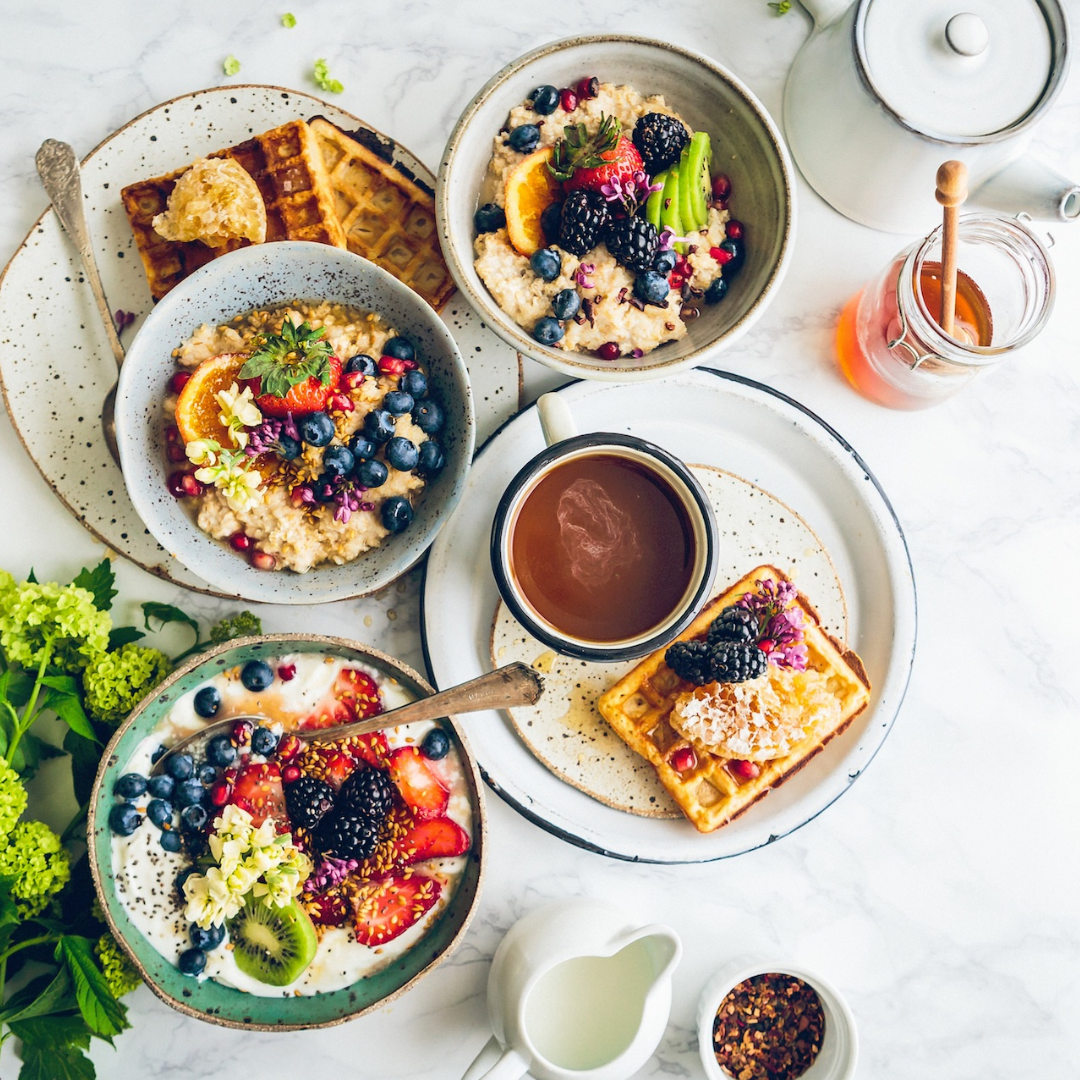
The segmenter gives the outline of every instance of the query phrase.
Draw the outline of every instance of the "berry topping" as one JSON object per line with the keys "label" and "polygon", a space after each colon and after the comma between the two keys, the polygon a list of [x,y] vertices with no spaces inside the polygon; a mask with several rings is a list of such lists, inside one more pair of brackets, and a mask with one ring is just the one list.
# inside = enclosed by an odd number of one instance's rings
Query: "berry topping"
{"label": "berry topping", "polygon": [[387,480],[389,473],[387,465],[378,459],[373,458],[360,461],[355,467],[354,474],[357,483],[366,489],[378,488]]}
{"label": "berry topping", "polygon": [[278,743],[278,736],[268,728],[258,726],[253,733],[251,743],[252,752],[264,756],[270,756],[275,750]]}
{"label": "berry topping", "polygon": [[165,765],[165,772],[177,781],[189,780],[194,774],[194,762],[192,756],[188,754],[177,754],[170,757]]}
{"label": "berry topping", "polygon": [[722,278],[716,278],[708,286],[705,293],[705,303],[712,305],[718,303],[724,298],[728,290],[728,282]]}
{"label": "berry topping", "polygon": [[229,537],[230,546],[235,550],[239,552],[244,552],[249,550],[252,546],[253,542],[249,536],[242,532],[236,532]]}
{"label": "berry topping", "polygon": [[537,148],[540,137],[540,130],[538,126],[531,124],[525,124],[512,129],[507,140],[511,148],[519,153],[528,154]]}
{"label": "berry topping", "polygon": [[365,354],[358,354],[349,359],[345,367],[346,374],[360,374],[366,376],[374,376],[378,374],[378,369],[374,358]]}
{"label": "berry topping", "polygon": [[393,803],[394,788],[386,772],[375,768],[357,769],[344,783],[338,794],[337,805],[338,811],[367,817],[373,824],[380,824],[390,810]]}
{"label": "berry topping", "polygon": [[441,886],[437,881],[415,874],[405,874],[370,883],[361,890],[356,907],[354,929],[356,941],[372,947],[382,945],[397,937],[415,923],[435,905],[441,893]]}
{"label": "berry topping", "polygon": [[696,754],[693,748],[689,746],[682,746],[673,751],[670,758],[670,765],[676,772],[685,773],[696,767],[697,763],[697,759]]}
{"label": "berry topping", "polygon": [[753,779],[760,775],[760,766],[754,762],[746,760],[730,760],[727,766],[730,771],[739,778],[748,780]]}
{"label": "berry topping", "polygon": [[378,715],[384,709],[378,686],[373,678],[365,672],[357,669],[345,668],[339,673],[331,690],[298,725],[303,730],[316,730]]}
{"label": "berry topping", "polygon": [[425,434],[432,435],[438,433],[443,427],[445,423],[445,417],[441,407],[434,399],[426,398],[417,402],[413,415],[413,421]]}
{"label": "berry topping", "polygon": [[568,112],[574,111],[578,105],[578,97],[575,91],[569,88],[564,88],[560,93],[560,102],[563,109]]}
{"label": "berry topping", "polygon": [[395,469],[401,472],[411,472],[419,462],[419,453],[415,444],[407,438],[401,437],[394,437],[387,444],[385,450],[387,462]]}
{"label": "berry topping", "polygon": [[558,278],[561,272],[561,258],[558,251],[552,248],[541,248],[530,257],[530,265],[534,273],[544,281],[549,282]]}
{"label": "berry topping", "polygon": [[285,803],[290,823],[295,828],[313,829],[333,808],[335,804],[334,791],[328,783],[311,776],[301,776],[285,788]]}
{"label": "berry topping", "polygon": [[479,207],[474,214],[474,224],[478,233],[494,232],[506,225],[506,216],[503,208],[492,202]]}
{"label": "berry topping", "polygon": [[725,230],[727,238],[736,241],[743,240],[745,235],[745,228],[743,224],[736,220],[730,220],[726,223]]}
{"label": "berry topping", "polygon": [[261,571],[271,571],[276,569],[277,563],[276,557],[270,553],[257,550],[253,550],[250,556],[250,562],[253,567]]}
{"label": "berry topping", "polygon": [[238,774],[231,793],[231,801],[252,815],[253,823],[257,828],[269,817],[281,823],[286,815],[281,773],[278,765],[273,762],[253,763],[249,762]]}
{"label": "berry topping", "polygon": [[712,194],[713,198],[719,201],[726,201],[730,196],[732,188],[730,178],[725,174],[721,173],[714,177],[712,181]]}
{"label": "berry topping", "polygon": [[759,634],[759,625],[757,616],[748,609],[732,606],[725,609],[713,622],[708,629],[707,640],[711,645],[721,641],[746,642],[756,642]]}
{"label": "berry topping", "polygon": [[405,746],[392,751],[388,757],[390,777],[396,785],[405,802],[421,820],[437,817],[445,813],[450,794],[441,781],[431,770],[418,750],[412,746]]}
{"label": "berry topping", "polygon": [[111,808],[108,818],[110,830],[120,836],[129,836],[133,834],[142,822],[142,816],[135,807],[128,803],[120,803]]}
{"label": "berry topping", "polygon": [[404,531],[413,520],[414,513],[411,504],[405,496],[394,496],[384,502],[381,511],[381,519],[384,526],[390,533],[398,533]]}
{"label": "berry topping", "polygon": [[284,682],[291,681],[296,675],[296,665],[292,663],[279,665],[277,669],[277,676]]}
{"label": "berry topping", "polygon": [[541,345],[553,346],[563,339],[564,333],[562,326],[558,320],[550,316],[545,316],[538,320],[533,330],[533,336]]}
{"label": "berry topping", "polygon": [[552,311],[555,318],[565,321],[574,317],[580,309],[580,298],[575,290],[570,288],[559,291],[552,299]]}
{"label": "berry topping", "polygon": [[437,441],[430,439],[419,446],[419,460],[416,470],[417,474],[425,479],[430,479],[437,475],[445,467],[445,455],[441,446]]}
{"label": "berry topping", "polygon": [[113,790],[114,794],[126,800],[137,799],[147,791],[147,778],[139,773],[128,773],[120,777],[114,785]]}
{"label": "berry topping", "polygon": [[172,804],[169,801],[160,799],[152,799],[147,806],[146,813],[147,818],[154,824],[160,827],[171,821],[174,811]]}
{"label": "berry topping", "polygon": [[603,185],[610,185],[613,180],[626,181],[643,168],[641,156],[631,140],[622,135],[620,122],[616,117],[602,115],[599,128],[595,134],[589,135],[584,124],[567,125],[564,129],[564,137],[556,143],[549,168],[555,178],[563,182],[567,191],[583,188],[599,192]]}
{"label": "berry topping", "polygon": [[171,853],[178,853],[182,847],[182,840],[181,836],[178,832],[170,830],[163,830],[159,837],[160,846],[165,850]]}
{"label": "berry topping", "polygon": [[637,273],[642,273],[650,269],[659,247],[659,235],[656,227],[642,217],[629,217],[613,220],[609,225],[604,236],[604,240],[610,253],[618,263]]}
{"label": "berry topping", "polygon": [[330,395],[337,391],[341,378],[342,366],[339,359],[333,356],[323,328],[313,329],[307,321],[298,326],[285,319],[280,335],[262,334],[255,339],[255,348],[240,370],[241,379],[257,380],[255,402],[265,416],[285,416],[290,412],[298,414],[319,411],[325,408]]}
{"label": "berry topping", "polygon": [[377,445],[381,446],[394,436],[396,431],[396,422],[394,416],[388,411],[381,409],[376,409],[365,416],[363,429],[365,436]]}
{"label": "berry topping", "polygon": [[528,103],[533,110],[542,115],[550,115],[559,106],[560,100],[559,90],[553,86],[544,84],[538,87],[531,93]]}
{"label": "berry topping", "polygon": [[426,375],[418,369],[404,373],[399,382],[399,388],[417,400],[422,398],[428,393],[428,380]]}
{"label": "berry topping", "polygon": [[402,359],[391,356],[385,355],[380,358],[378,366],[381,373],[388,375],[401,375],[406,369],[406,362]]}
{"label": "berry topping", "polygon": [[636,277],[633,288],[633,295],[645,303],[660,305],[666,304],[669,291],[669,284],[666,276],[654,270],[647,270]]}
{"label": "berry topping", "polygon": [[179,394],[191,378],[192,372],[185,370],[175,372],[169,382],[169,389],[174,393]]}
{"label": "berry topping", "polygon": [[291,784],[299,780],[302,775],[300,768],[294,764],[288,764],[282,768],[282,779],[284,783]]}
{"label": "berry topping", "polygon": [[574,85],[573,90],[577,94],[579,101],[589,100],[597,97],[599,92],[599,81],[597,77],[583,77],[579,82]]}
{"label": "berry topping", "polygon": [[607,342],[597,348],[596,352],[599,357],[606,361],[613,361],[618,359],[622,356],[620,347],[617,342]]}
{"label": "berry topping", "polygon": [[224,941],[225,929],[224,923],[214,924],[205,929],[193,923],[189,928],[189,936],[192,946],[203,951],[211,951],[217,948]]}
{"label": "berry topping", "polygon": [[147,792],[152,798],[171,799],[174,792],[175,782],[172,777],[162,774],[149,778],[147,785]]}
{"label": "berry topping", "polygon": [[411,394],[401,390],[387,392],[384,398],[383,408],[393,416],[397,417],[411,412],[415,404],[414,399]]}
{"label": "berry topping", "polygon": [[638,150],[645,172],[654,177],[677,162],[683,149],[690,142],[690,137],[684,125],[673,117],[659,113],[648,113],[637,121],[632,134],[634,147]]}
{"label": "berry topping", "polygon": [[241,681],[245,688],[252,692],[260,692],[268,688],[274,680],[274,673],[269,664],[261,660],[252,660],[245,664],[241,671]]}
{"label": "berry topping", "polygon": [[300,419],[298,427],[302,440],[309,445],[317,447],[326,446],[334,436],[334,424],[332,420],[324,411],[314,411]]}
{"label": "berry topping", "polygon": [[347,809],[338,808],[333,813],[322,819],[313,837],[314,844],[320,852],[338,859],[364,859],[371,855],[375,848],[378,837],[378,824],[372,821],[370,817],[351,808]]}
{"label": "berry topping", "polygon": [[175,800],[177,805],[182,808],[201,804],[205,790],[200,780],[193,778],[175,785]]}
{"label": "berry topping", "polygon": [[231,793],[231,785],[224,781],[218,781],[210,790],[209,795],[211,804],[217,807],[221,807],[228,803]]}
{"label": "berry topping", "polygon": [[395,841],[395,848],[404,866],[432,858],[441,858],[461,855],[469,849],[470,841],[468,833],[454,821],[444,816],[433,820],[418,822],[402,837]]}
{"label": "berry topping", "polygon": [[414,344],[409,338],[400,335],[389,339],[383,348],[383,355],[404,361],[411,362],[416,360],[416,352]]}
{"label": "berry topping", "polygon": [[355,458],[351,450],[342,445],[334,445],[328,447],[324,453],[323,460],[323,469],[333,476],[342,476],[352,471],[355,465]]}
{"label": "berry topping", "polygon": [[[276,755],[281,761],[288,761],[295,757],[304,745],[295,735],[287,734],[282,737],[278,744]],[[287,678],[282,672],[282,668],[279,668],[279,676],[284,681],[289,681],[295,674],[295,665],[287,665],[294,670]]]}
{"label": "berry topping", "polygon": [[565,250],[581,258],[598,245],[609,222],[611,211],[608,203],[599,192],[583,189],[571,193],[562,204],[559,229],[559,243]]}
{"label": "berry topping", "polygon": [[206,965],[206,953],[198,948],[191,948],[181,953],[178,959],[178,969],[186,976],[196,977],[202,973]]}

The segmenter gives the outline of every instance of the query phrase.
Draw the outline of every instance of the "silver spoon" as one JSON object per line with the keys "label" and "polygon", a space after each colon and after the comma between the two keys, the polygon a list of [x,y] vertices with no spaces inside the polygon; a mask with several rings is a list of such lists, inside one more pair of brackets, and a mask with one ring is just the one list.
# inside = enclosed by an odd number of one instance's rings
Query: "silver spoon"
{"label": "silver spoon", "polygon": [[[50,138],[41,145],[35,159],[38,172],[58,218],[78,251],[119,370],[125,357],[101,283],[84,213],[79,164],[72,146]],[[116,386],[115,382],[105,398],[102,407],[102,430],[111,455],[119,468],[120,461],[115,428],[115,408]]]}
{"label": "silver spoon", "polygon": [[[305,742],[316,740],[323,742],[370,733],[399,725],[438,719],[449,715],[535,704],[543,693],[543,680],[531,667],[517,661],[460,685],[434,694],[371,718],[317,730],[287,732]],[[213,737],[230,731],[238,721],[270,722],[265,716],[245,714],[232,716],[210,724],[172,746],[159,758],[150,772],[151,776],[161,773],[171,757]]]}

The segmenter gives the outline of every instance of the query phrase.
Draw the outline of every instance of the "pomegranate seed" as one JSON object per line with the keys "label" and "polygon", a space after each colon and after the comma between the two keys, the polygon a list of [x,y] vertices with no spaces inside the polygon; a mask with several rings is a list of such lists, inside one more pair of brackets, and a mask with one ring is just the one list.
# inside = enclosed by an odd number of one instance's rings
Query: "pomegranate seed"
{"label": "pomegranate seed", "polygon": [[210,799],[214,806],[223,806],[228,801],[231,790],[231,786],[223,781],[219,781],[212,786],[210,790]]}
{"label": "pomegranate seed", "polygon": [[357,389],[362,385],[365,379],[364,373],[357,371],[352,372],[348,372],[343,375],[342,380],[346,387],[350,389]]}
{"label": "pomegranate seed", "polygon": [[734,240],[740,240],[744,238],[745,232],[744,224],[736,220],[731,220],[726,223],[725,229],[727,238]]}
{"label": "pomegranate seed", "polygon": [[710,256],[722,266],[731,261],[734,257],[733,253],[724,249],[717,247],[710,247]]}
{"label": "pomegranate seed", "polygon": [[580,100],[588,100],[598,96],[599,82],[597,77],[587,77],[582,79],[572,88]]}
{"label": "pomegranate seed", "polygon": [[696,755],[692,747],[686,746],[678,749],[673,752],[670,759],[670,763],[673,769],[680,773],[684,773],[694,768],[697,763]]}
{"label": "pomegranate seed", "polygon": [[382,356],[378,362],[379,369],[382,373],[390,375],[401,375],[405,370],[405,361],[391,356]]}
{"label": "pomegranate seed", "polygon": [[174,443],[180,441],[180,435],[178,427],[174,424],[166,425],[165,431],[165,435],[167,443]]}
{"label": "pomegranate seed", "polygon": [[169,387],[172,392],[179,394],[192,376],[192,372],[182,370],[177,372],[170,378]]}
{"label": "pomegranate seed", "polygon": [[301,772],[300,768],[295,765],[291,764],[284,767],[281,771],[282,780],[287,783],[292,783],[300,778]]}
{"label": "pomegranate seed", "polygon": [[731,180],[726,174],[719,174],[712,180],[712,193],[714,198],[718,200],[725,200],[729,198],[732,189]]}
{"label": "pomegranate seed", "polygon": [[242,552],[248,550],[251,546],[253,542],[250,537],[242,532],[236,532],[229,537],[230,544],[235,551]]}
{"label": "pomegranate seed", "polygon": [[574,89],[566,88],[560,91],[561,106],[565,111],[570,112],[577,108],[578,102],[578,97]]}
{"label": "pomegranate seed", "polygon": [[250,561],[252,566],[259,570],[268,571],[276,569],[276,558],[273,554],[255,549],[253,549],[250,556]]}
{"label": "pomegranate seed", "polygon": [[249,743],[253,728],[253,725],[248,721],[238,721],[233,725],[232,732],[232,738],[238,746],[243,746]]}
{"label": "pomegranate seed", "polygon": [[187,473],[181,471],[170,474],[167,481],[167,486],[169,491],[174,497],[179,498],[185,497],[184,482],[188,475]]}
{"label": "pomegranate seed", "polygon": [[669,284],[672,289],[679,290],[684,283],[684,276],[674,271],[669,274]]}
{"label": "pomegranate seed", "polygon": [[621,351],[618,344],[614,342],[609,342],[600,346],[596,351],[598,356],[605,361],[613,361],[621,357]]}
{"label": "pomegranate seed", "polygon": [[416,360],[404,359],[402,363],[406,371],[416,370],[420,367]]}
{"label": "pomegranate seed", "polygon": [[183,462],[187,460],[185,446],[181,443],[172,442],[168,444],[166,449],[167,459],[174,464]]}
{"label": "pomegranate seed", "polygon": [[728,763],[729,770],[737,776],[743,779],[753,779],[760,775],[760,768],[756,763],[745,760],[733,760]]}
{"label": "pomegranate seed", "polygon": [[296,675],[296,664],[285,664],[278,666],[277,671],[278,677],[283,681],[291,681]]}
{"label": "pomegranate seed", "polygon": [[775,647],[775,642],[771,639],[766,638],[759,641],[758,646],[761,651],[767,655],[773,651]]}
{"label": "pomegranate seed", "polygon": [[353,411],[355,406],[351,398],[347,394],[339,393],[333,393],[328,400],[328,405],[330,409],[335,409],[340,411],[349,412]]}
{"label": "pomegranate seed", "polygon": [[[301,742],[295,735],[286,735],[279,743],[276,752],[276,756],[281,760],[287,761],[295,757],[301,748]],[[288,681],[282,673],[282,669],[279,667],[278,674],[284,681]],[[295,674],[295,665],[287,665],[292,668]]]}
{"label": "pomegranate seed", "polygon": [[184,473],[181,482],[181,486],[185,495],[189,497],[196,497],[202,495],[205,489],[203,484],[195,478],[194,474]]}

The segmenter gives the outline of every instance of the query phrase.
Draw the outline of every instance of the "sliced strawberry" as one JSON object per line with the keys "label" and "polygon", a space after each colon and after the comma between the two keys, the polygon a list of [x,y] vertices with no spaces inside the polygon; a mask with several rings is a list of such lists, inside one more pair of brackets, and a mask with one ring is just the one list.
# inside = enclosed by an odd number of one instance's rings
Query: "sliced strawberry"
{"label": "sliced strawberry", "polygon": [[345,668],[339,673],[334,685],[309,715],[300,721],[299,728],[306,730],[317,730],[375,716],[383,711],[383,705],[377,684],[366,672],[357,669]]}
{"label": "sliced strawberry", "polygon": [[378,946],[393,940],[419,920],[439,899],[442,887],[436,880],[407,872],[404,874],[369,883],[361,889],[356,904],[354,929],[357,942],[371,946]]}
{"label": "sliced strawberry", "polygon": [[318,378],[313,376],[291,387],[284,397],[261,393],[261,378],[246,380],[251,387],[258,407],[265,415],[282,417],[291,412],[297,415],[325,410],[331,396],[338,392],[341,383],[342,363],[335,355],[328,358],[331,379],[325,384]]}
{"label": "sliced strawberry", "polygon": [[309,746],[302,758],[303,771],[322,779],[337,791],[348,777],[356,770],[357,764],[352,755],[332,745],[324,746]]}
{"label": "sliced strawberry", "polygon": [[564,190],[569,191],[581,188],[597,191],[617,177],[621,181],[629,180],[635,172],[643,171],[643,164],[640,154],[629,138],[620,135],[614,148],[597,155],[601,163],[593,167],[578,167],[564,185]]}
{"label": "sliced strawberry", "polygon": [[417,748],[413,746],[404,746],[391,752],[388,759],[389,774],[402,797],[420,821],[438,817],[445,813],[449,799],[449,791],[431,770]]}
{"label": "sliced strawberry", "polygon": [[342,893],[335,891],[311,896],[304,895],[302,903],[309,916],[316,925],[337,927],[344,925],[348,920],[351,914],[351,906]]}
{"label": "sliced strawberry", "polygon": [[350,749],[353,754],[369,765],[376,768],[385,768],[390,750],[385,734],[381,731],[366,735],[352,737],[350,741]]}
{"label": "sliced strawberry", "polygon": [[259,826],[268,818],[272,818],[280,824],[287,826],[287,820],[281,774],[276,762],[248,763],[236,777],[229,801],[250,813],[255,827]]}
{"label": "sliced strawberry", "polygon": [[431,820],[419,822],[394,844],[405,866],[431,858],[451,857],[463,854],[468,850],[470,843],[469,834],[459,825],[448,817],[442,817]]}

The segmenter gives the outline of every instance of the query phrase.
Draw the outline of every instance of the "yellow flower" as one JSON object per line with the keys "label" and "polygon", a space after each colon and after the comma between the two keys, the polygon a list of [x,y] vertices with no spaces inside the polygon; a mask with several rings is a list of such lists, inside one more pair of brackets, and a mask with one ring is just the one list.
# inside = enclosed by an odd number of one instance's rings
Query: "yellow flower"
{"label": "yellow flower", "polygon": [[197,465],[213,466],[217,464],[218,458],[222,452],[222,447],[216,440],[208,439],[199,439],[186,443],[185,450],[188,460]]}
{"label": "yellow flower", "polygon": [[[195,476],[201,483],[212,484],[222,492],[231,509],[239,513],[263,502],[263,492],[258,490],[262,482],[262,475],[256,470],[246,469],[247,458],[243,451],[220,450],[220,459],[215,463],[212,459],[196,471]],[[216,452],[208,449],[208,456]],[[194,443],[188,445],[188,452]]]}
{"label": "yellow flower", "polygon": [[241,449],[247,446],[249,437],[244,428],[257,426],[263,422],[262,413],[254,402],[251,387],[246,387],[241,391],[237,383],[233,382],[228,390],[217,391],[215,398],[221,409],[219,416],[220,422],[229,429],[235,442]]}

